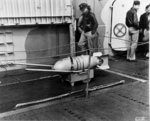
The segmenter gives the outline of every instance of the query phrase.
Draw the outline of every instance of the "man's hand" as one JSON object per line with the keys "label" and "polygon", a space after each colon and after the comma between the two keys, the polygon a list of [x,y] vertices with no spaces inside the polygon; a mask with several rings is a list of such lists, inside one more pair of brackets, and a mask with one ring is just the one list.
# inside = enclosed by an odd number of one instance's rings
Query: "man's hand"
{"label": "man's hand", "polygon": [[90,34],[89,38],[91,39],[95,38],[95,34],[97,33],[92,34],[92,32],[90,32]]}
{"label": "man's hand", "polygon": [[83,31],[79,26],[78,29],[81,34]]}

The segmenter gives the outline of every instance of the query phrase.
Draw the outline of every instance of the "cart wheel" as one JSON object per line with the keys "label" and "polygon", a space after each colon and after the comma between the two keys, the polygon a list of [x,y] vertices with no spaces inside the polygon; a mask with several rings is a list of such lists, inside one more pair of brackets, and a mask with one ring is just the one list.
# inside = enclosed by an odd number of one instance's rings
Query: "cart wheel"
{"label": "cart wheel", "polygon": [[[87,79],[86,79],[81,82],[86,83],[87,83]],[[92,79],[89,79],[89,83],[91,80]]]}
{"label": "cart wheel", "polygon": [[72,88],[74,85],[74,83],[72,81],[71,84]]}

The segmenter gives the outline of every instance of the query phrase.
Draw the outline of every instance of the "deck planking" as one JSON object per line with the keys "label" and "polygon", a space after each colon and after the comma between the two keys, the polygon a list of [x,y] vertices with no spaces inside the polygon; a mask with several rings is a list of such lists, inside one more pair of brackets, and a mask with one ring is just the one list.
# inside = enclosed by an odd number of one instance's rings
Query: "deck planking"
{"label": "deck planking", "polygon": [[148,90],[148,87],[146,83],[145,84],[138,82],[133,82],[126,84],[107,89],[95,91],[96,92],[91,92],[89,98],[86,99],[85,97],[76,98],[68,102],[60,103],[54,105],[41,108],[18,114],[17,114],[10,116],[4,117],[1,119],[10,120],[21,120],[19,119],[26,120],[33,120],[33,119],[38,121],[42,120],[59,121],[134,121],[136,117],[146,117],[148,120],[149,114],[149,105],[147,101],[149,99],[144,99],[141,96],[143,92],[144,98],[148,98],[147,94]]}

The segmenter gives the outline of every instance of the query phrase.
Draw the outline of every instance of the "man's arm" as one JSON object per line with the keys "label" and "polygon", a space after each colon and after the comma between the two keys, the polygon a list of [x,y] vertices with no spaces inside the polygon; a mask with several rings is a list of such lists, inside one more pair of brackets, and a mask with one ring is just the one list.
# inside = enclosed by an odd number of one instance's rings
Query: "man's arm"
{"label": "man's arm", "polygon": [[93,24],[92,33],[93,35],[95,33],[98,27],[98,23],[96,18],[95,15],[96,14],[91,14],[92,20],[93,21],[92,24]]}
{"label": "man's arm", "polygon": [[83,30],[82,30],[81,26],[83,18],[83,16],[80,16],[77,24],[79,32],[82,33]]}
{"label": "man's arm", "polygon": [[136,29],[139,29],[139,25],[138,18],[136,13],[134,13],[133,16],[133,24]]}
{"label": "man's arm", "polygon": [[140,16],[139,26],[139,30],[142,30],[143,28],[143,15]]}

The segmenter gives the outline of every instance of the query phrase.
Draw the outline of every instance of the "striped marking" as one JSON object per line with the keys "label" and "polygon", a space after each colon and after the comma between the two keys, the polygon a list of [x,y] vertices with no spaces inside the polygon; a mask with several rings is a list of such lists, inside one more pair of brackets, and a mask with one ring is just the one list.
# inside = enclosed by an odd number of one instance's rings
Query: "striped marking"
{"label": "striped marking", "polygon": [[[5,84],[1,84],[0,87],[5,86],[12,85],[16,84],[29,82],[42,80],[45,79],[54,78],[55,77],[59,77],[61,75],[54,75],[52,76],[47,76],[33,79],[23,81],[19,81],[11,83]],[[0,81],[0,83],[1,83],[1,82]]]}
{"label": "striped marking", "polygon": [[24,103],[17,104],[15,107],[15,109],[23,106],[31,105],[45,102],[50,101],[57,99],[60,99],[71,95],[74,94],[84,91],[84,89],[81,89],[79,90],[67,93],[57,96],[48,98],[35,101],[28,102]]}
{"label": "striped marking", "polygon": [[46,106],[54,105],[60,103],[68,102],[69,101],[74,100],[74,98],[72,97],[68,97],[70,98],[61,98],[63,99],[60,98],[59,100],[49,101],[51,102],[46,102],[41,104],[37,104],[32,106],[24,107],[26,108],[15,109],[7,112],[1,113],[0,114],[0,118],[4,118],[5,117],[14,115],[25,112],[38,109],[41,108],[48,107]]}
{"label": "striped marking", "polygon": [[148,80],[143,79],[135,77],[125,74],[113,71],[109,70],[104,70],[104,71],[118,75],[128,78],[139,81],[140,82],[146,83]]}
{"label": "striped marking", "polygon": [[[63,102],[70,101],[75,99],[75,97],[63,98],[66,97],[71,96],[73,94],[79,93],[85,91],[85,89],[81,89],[79,90],[63,94],[53,97],[48,98],[35,101],[28,102],[24,103],[17,104],[14,109],[14,110],[6,112],[0,114],[0,118],[2,118],[8,116],[14,115],[19,113],[26,112],[28,111],[37,109],[49,106],[55,104],[57,104]],[[125,83],[124,79],[123,81],[122,79],[121,81],[113,83],[111,83],[107,84],[94,87],[88,89],[88,91],[94,91],[99,89],[108,88],[112,86],[119,85],[117,84]],[[19,109],[17,109],[23,106],[28,106],[28,107]],[[27,105],[32,105],[34,106],[29,106]],[[61,100],[56,100],[56,99],[60,99]],[[39,103],[44,103],[42,104]],[[51,102],[48,102],[49,101]]]}

